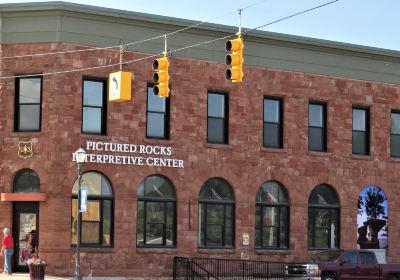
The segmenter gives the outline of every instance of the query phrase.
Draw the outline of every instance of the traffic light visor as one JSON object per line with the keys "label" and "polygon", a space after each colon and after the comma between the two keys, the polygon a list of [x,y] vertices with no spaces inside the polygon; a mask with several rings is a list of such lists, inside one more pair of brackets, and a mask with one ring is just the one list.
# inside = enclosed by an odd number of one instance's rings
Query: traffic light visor
{"label": "traffic light visor", "polygon": [[225,75],[226,79],[230,80],[234,80],[241,81],[242,79],[242,74],[240,70],[236,68],[231,68],[233,69],[227,69]]}
{"label": "traffic light visor", "polygon": [[234,53],[226,55],[226,59],[225,61],[227,65],[237,65],[241,63],[242,62],[242,58],[240,54],[236,53]]}
{"label": "traffic light visor", "polygon": [[155,72],[153,75],[153,81],[156,83],[167,83],[168,77],[168,73],[164,71],[162,72]]}
{"label": "traffic light visor", "polygon": [[160,97],[169,97],[169,89],[167,85],[155,85],[153,88],[153,92],[154,94],[159,96]]}
{"label": "traffic light visor", "polygon": [[236,38],[238,39],[230,40],[226,41],[226,50],[229,51],[236,51],[242,49],[243,49],[243,42],[241,38]]}
{"label": "traffic light visor", "polygon": [[158,95],[159,91],[159,87],[156,85],[157,86],[153,86],[153,91],[154,95]]}
{"label": "traffic light visor", "polygon": [[153,70],[165,69],[165,68],[169,66],[168,59],[164,57],[162,58],[160,58],[153,61]]}

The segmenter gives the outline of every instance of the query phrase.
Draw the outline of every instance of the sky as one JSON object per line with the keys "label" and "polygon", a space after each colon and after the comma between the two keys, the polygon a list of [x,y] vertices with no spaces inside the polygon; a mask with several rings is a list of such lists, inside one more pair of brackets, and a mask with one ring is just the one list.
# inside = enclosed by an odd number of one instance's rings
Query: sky
{"label": "sky", "polygon": [[[331,4],[318,9],[263,28],[261,30],[308,37],[387,49],[400,51],[400,38],[399,34],[400,18],[397,14],[400,10],[400,0],[340,0]],[[239,21],[237,13],[238,9],[248,7],[242,11],[242,28],[253,28],[310,8],[332,1],[332,0],[233,0],[204,0],[200,1],[186,0],[163,1],[159,0],[148,1],[144,0],[70,0],[69,2],[159,15],[237,26]],[[0,3],[51,2],[36,0],[0,0]]]}

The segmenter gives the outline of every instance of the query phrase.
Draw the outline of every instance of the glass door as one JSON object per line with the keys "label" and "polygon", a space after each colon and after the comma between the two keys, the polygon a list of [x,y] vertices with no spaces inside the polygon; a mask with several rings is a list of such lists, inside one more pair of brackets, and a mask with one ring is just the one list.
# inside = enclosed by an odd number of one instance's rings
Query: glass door
{"label": "glass door", "polygon": [[13,225],[14,249],[14,270],[20,272],[24,272],[28,271],[26,260],[32,254],[37,252],[38,242],[39,238],[39,219],[39,206],[38,202],[15,202],[13,212],[14,221]]}

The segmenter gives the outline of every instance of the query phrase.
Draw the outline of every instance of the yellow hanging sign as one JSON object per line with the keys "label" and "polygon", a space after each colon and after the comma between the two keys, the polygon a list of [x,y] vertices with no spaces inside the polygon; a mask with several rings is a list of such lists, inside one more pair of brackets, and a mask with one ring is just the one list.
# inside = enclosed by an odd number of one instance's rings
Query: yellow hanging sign
{"label": "yellow hanging sign", "polygon": [[125,101],[130,101],[131,99],[131,88],[132,72],[119,71],[109,74],[109,101],[114,101],[118,102]]}

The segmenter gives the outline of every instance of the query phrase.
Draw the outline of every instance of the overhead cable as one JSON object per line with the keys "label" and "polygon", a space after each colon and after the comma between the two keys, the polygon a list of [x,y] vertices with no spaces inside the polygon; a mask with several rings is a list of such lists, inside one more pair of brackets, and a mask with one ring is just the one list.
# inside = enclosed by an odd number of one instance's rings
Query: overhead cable
{"label": "overhead cable", "polygon": [[[24,75],[6,76],[0,77],[0,79],[21,78],[27,77],[44,76],[68,73],[84,71],[96,69],[107,68],[121,65],[118,63],[113,63],[115,64],[110,64],[91,67],[60,71],[50,72],[35,74]],[[306,13],[339,1],[340,0],[334,0],[318,6],[296,13],[262,25],[254,28],[249,29],[244,32],[245,33],[259,29],[263,27],[268,26],[281,21]],[[233,37],[236,37],[236,34],[231,34],[225,36],[210,40],[183,47],[176,49],[172,50],[168,50],[168,54],[177,52],[188,49],[207,44]],[[160,53],[141,58],[124,62],[124,64],[129,64],[137,62],[144,60],[161,56],[164,53]]]}
{"label": "overhead cable", "polygon": [[327,2],[318,6],[305,10],[279,19],[259,26],[254,28],[248,29],[243,33],[246,33],[259,29],[276,23],[286,20],[299,15],[315,10],[320,8],[334,3],[339,1],[340,0],[335,0],[333,1]]}
{"label": "overhead cable", "polygon": [[[124,44],[102,47],[98,47],[88,48],[76,50],[61,51],[49,52],[33,54],[29,54],[10,56],[6,56],[0,57],[0,59],[12,59],[30,57],[37,57],[50,55],[54,55],[74,53],[93,51],[112,49],[118,49],[122,47],[126,47],[154,40],[162,38],[165,36],[171,36],[178,33],[191,29],[204,24],[209,23],[217,19],[225,17],[231,14],[236,13],[236,10],[210,19],[206,21],[199,22],[193,25],[185,27],[181,29],[168,33],[145,39]],[[260,4],[268,0],[261,0],[263,1],[256,2],[247,6],[241,9],[248,9],[252,7]]]}

